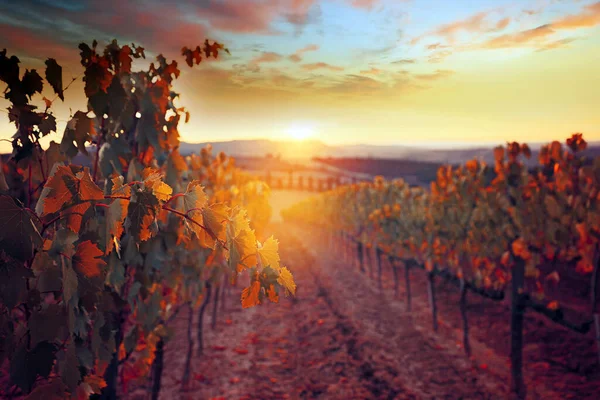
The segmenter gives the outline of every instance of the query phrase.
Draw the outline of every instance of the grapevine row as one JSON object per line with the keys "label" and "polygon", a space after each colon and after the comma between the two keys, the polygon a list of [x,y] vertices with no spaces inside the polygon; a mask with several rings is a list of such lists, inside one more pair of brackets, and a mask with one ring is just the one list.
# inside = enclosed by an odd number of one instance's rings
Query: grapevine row
{"label": "grapevine row", "polygon": [[[278,302],[280,294],[294,294],[296,286],[289,270],[280,264],[277,239],[263,237],[270,214],[268,186],[236,168],[234,159],[223,154],[213,155],[209,146],[187,157],[180,155],[178,124],[190,114],[175,104],[179,95],[172,90],[172,82],[181,74],[177,63],[160,55],[145,69],[134,71],[132,65],[144,65],[145,50],[133,44],[121,46],[114,40],[101,51],[95,41],[90,45],[83,43],[79,46],[87,106],[70,117],[60,143],[52,142],[44,148],[39,140],[56,131],[56,118],[51,105],[65,96],[62,67],[53,59],[46,60],[45,79],[34,69],[21,72],[19,58],[0,51],[0,79],[5,85],[4,96],[10,103],[6,114],[17,130],[11,141],[13,152],[0,170],[0,382],[3,396],[115,399],[125,391],[129,383],[152,379],[152,398],[158,398],[163,367],[163,351],[173,333],[170,325],[178,313],[188,309],[190,328],[195,308],[199,310],[198,346],[202,350],[202,317],[212,290],[215,312],[220,290],[224,290],[243,273],[247,273],[249,284],[241,293],[242,308],[251,307],[267,300]],[[207,41],[194,49],[182,48],[182,54],[190,67],[227,50],[220,44]],[[188,378],[194,339],[188,330],[189,349],[183,385]],[[83,156],[90,167],[74,164],[72,159]]]}
{"label": "grapevine row", "polygon": [[[600,158],[589,159],[582,155],[587,145],[581,134],[573,134],[564,145],[556,141],[542,147],[539,153],[539,167],[529,170],[521,159],[531,157],[531,150],[526,144],[512,143],[494,148],[495,162],[492,168],[478,160],[471,160],[458,167],[442,166],[429,190],[409,186],[401,179],[387,181],[380,177],[371,182],[343,186],[305,200],[282,212],[285,220],[321,229],[343,250],[353,247],[361,269],[365,273],[363,258],[372,259],[370,249],[374,250],[378,269],[378,279],[381,286],[381,257],[387,257],[394,273],[395,291],[398,292],[398,268],[404,266],[408,309],[411,303],[409,270],[419,266],[427,273],[429,298],[433,316],[433,330],[437,329],[437,309],[435,301],[435,280],[438,276],[455,283],[460,291],[460,307],[463,323],[465,352],[470,353],[466,304],[468,291],[502,302],[506,296],[511,302],[511,389],[522,398],[527,395],[522,372],[523,320],[526,309],[537,312],[574,331],[586,333],[595,322],[597,339],[600,346],[600,316],[598,312],[597,280],[600,256]],[[585,288],[577,292],[560,284],[573,279],[586,282]],[[590,317],[582,322],[567,318],[569,307]],[[569,298],[571,304],[566,308],[560,300]]]}

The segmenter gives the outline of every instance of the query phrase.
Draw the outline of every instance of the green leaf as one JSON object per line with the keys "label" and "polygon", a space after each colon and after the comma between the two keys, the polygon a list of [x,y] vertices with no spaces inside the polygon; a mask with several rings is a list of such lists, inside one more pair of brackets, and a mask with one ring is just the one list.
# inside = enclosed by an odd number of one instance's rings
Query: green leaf
{"label": "green leaf", "polygon": [[74,392],[81,378],[79,367],[79,361],[77,358],[75,345],[73,340],[70,340],[65,350],[59,354],[58,361],[58,367],[62,380],[72,393]]}
{"label": "green leaf", "polygon": [[67,265],[67,262],[63,262],[63,296],[65,304],[70,304],[72,299],[77,300],[78,278],[76,273],[71,266],[72,265]]}
{"label": "green leaf", "polygon": [[106,279],[106,284],[114,288],[118,292],[120,292],[122,286],[125,282],[125,269],[121,261],[114,250],[110,255],[108,261],[108,271]]}

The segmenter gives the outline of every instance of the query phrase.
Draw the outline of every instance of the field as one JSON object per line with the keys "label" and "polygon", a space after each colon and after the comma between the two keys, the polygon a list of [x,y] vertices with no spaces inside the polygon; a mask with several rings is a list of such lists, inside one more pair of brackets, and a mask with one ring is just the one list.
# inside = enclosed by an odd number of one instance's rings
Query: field
{"label": "field", "polygon": [[[281,239],[282,262],[294,269],[298,285],[297,297],[281,299],[281,303],[247,311],[239,308],[234,290],[222,304],[215,329],[207,329],[205,353],[193,362],[193,381],[182,391],[181,376],[185,369],[180,354],[185,353],[187,317],[182,315],[176,324],[176,338],[166,351],[167,374],[162,398],[261,399],[428,399],[432,398],[499,399],[509,397],[508,349],[504,345],[509,334],[505,328],[509,311],[493,302],[474,299],[469,308],[473,321],[473,356],[464,357],[461,340],[460,316],[451,305],[458,302],[458,293],[452,286],[440,285],[440,329],[436,335],[431,330],[424,275],[413,280],[413,310],[407,313],[403,290],[395,296],[391,267],[385,264],[383,290],[378,289],[372,273],[360,273],[355,261],[343,261],[309,231],[295,229],[276,223],[269,228]],[[594,399],[600,387],[592,337],[576,335],[545,321],[534,319],[526,327],[527,380],[530,399]],[[146,389],[133,389],[127,399],[143,399]],[[212,318],[210,314],[205,317],[207,326]]]}

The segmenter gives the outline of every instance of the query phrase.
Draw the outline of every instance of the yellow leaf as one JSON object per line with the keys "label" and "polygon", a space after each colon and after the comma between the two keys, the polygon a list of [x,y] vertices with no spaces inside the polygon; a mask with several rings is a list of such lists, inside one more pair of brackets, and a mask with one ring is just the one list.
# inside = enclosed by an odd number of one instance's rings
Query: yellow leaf
{"label": "yellow leaf", "polygon": [[279,284],[283,286],[286,290],[286,295],[288,292],[295,296],[296,286],[293,277],[291,273],[286,267],[282,267],[280,271],[280,274],[277,280]]}
{"label": "yellow leaf", "polygon": [[280,268],[280,257],[278,253],[278,241],[272,236],[266,240],[262,246],[258,251],[263,268],[269,266],[274,269],[278,271]]}
{"label": "yellow leaf", "polygon": [[192,210],[197,209],[201,209],[205,207],[207,203],[207,197],[204,191],[204,188],[197,179],[189,183],[186,191],[183,197],[183,202],[184,210],[186,213]]}
{"label": "yellow leaf", "polygon": [[159,201],[168,201],[173,191],[173,190],[170,186],[163,182],[161,174],[157,171],[151,168],[147,168],[142,172],[142,176],[144,180],[144,185],[149,188]]}
{"label": "yellow leaf", "polygon": [[235,265],[238,272],[242,272],[244,269],[254,267],[258,262],[256,247],[256,238],[253,230],[242,230],[232,241],[232,248],[230,248],[230,257],[232,266]]}

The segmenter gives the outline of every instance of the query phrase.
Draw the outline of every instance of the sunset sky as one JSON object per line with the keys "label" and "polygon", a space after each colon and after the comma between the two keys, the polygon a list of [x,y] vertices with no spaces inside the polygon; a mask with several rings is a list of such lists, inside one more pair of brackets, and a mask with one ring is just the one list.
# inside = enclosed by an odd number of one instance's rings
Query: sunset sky
{"label": "sunset sky", "polygon": [[[103,44],[115,37],[121,42],[144,45],[150,59],[160,52],[177,59],[183,72],[175,87],[181,94],[180,104],[191,110],[191,122],[180,127],[183,140],[194,142],[252,138],[288,139],[292,136],[309,136],[333,144],[347,143],[457,145],[524,140],[531,142],[562,139],[573,132],[583,132],[588,140],[600,140],[600,1],[521,0],[507,1],[476,0],[227,0],[146,1],[0,0],[0,47],[20,57],[23,67],[43,69],[43,59],[54,56],[64,67],[64,82],[80,74],[78,42],[96,39]],[[205,38],[221,41],[231,50],[231,55],[190,70],[180,55],[180,47],[201,44]],[[85,108],[82,84],[76,83],[65,93],[66,101],[54,107],[62,129],[70,111]],[[0,138],[9,138],[14,132],[5,113],[0,113]],[[10,144],[0,141],[0,151],[10,151]]]}

